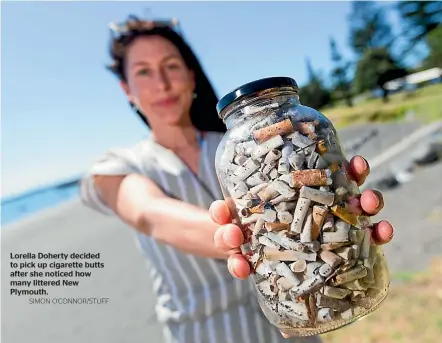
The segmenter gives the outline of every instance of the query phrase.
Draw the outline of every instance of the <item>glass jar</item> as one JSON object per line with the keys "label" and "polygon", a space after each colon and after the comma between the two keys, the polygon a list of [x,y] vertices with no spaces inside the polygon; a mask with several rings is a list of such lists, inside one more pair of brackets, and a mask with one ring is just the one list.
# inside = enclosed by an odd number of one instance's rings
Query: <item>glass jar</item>
{"label": "glass jar", "polygon": [[387,296],[390,281],[388,267],[381,247],[374,244],[371,238],[371,220],[351,205],[360,192],[359,187],[347,174],[347,161],[333,124],[321,113],[300,103],[296,81],[285,77],[274,77],[259,80],[243,85],[223,97],[217,105],[218,114],[228,129],[217,149],[215,163],[217,175],[226,201],[234,217],[234,221],[243,230],[245,241],[241,248],[250,263],[252,273],[250,278],[254,286],[261,309],[269,321],[285,333],[298,336],[311,336],[338,329],[374,311]]}

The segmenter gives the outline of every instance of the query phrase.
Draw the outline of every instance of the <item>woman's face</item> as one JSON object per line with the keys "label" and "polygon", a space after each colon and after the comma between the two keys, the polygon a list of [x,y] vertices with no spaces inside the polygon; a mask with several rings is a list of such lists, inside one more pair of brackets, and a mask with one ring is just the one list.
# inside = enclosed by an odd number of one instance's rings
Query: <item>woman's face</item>
{"label": "woman's face", "polygon": [[188,69],[178,49],[165,38],[158,36],[146,36],[137,38],[129,47],[126,53],[126,76],[127,82],[122,82],[122,86],[130,101],[136,104],[151,124],[183,125],[190,123],[190,109],[193,99],[193,93],[195,85],[193,72]]}

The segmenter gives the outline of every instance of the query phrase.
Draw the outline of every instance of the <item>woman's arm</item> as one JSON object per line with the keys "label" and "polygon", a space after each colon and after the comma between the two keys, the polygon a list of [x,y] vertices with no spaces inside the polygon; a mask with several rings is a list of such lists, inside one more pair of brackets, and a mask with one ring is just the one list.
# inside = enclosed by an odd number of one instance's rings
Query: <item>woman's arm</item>
{"label": "woman's arm", "polygon": [[209,211],[181,201],[173,199],[164,194],[156,184],[146,177],[138,174],[130,174],[125,176],[112,176],[98,175],[94,176],[94,182],[103,200],[122,220],[141,232],[172,246],[184,252],[204,257],[228,259],[228,254],[214,245],[214,234],[220,226],[211,219]]}

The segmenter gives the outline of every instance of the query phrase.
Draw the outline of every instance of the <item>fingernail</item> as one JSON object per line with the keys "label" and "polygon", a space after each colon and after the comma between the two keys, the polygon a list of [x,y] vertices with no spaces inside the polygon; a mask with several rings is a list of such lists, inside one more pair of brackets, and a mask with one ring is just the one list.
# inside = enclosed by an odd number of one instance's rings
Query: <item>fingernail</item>
{"label": "fingernail", "polygon": [[213,210],[210,206],[209,210],[210,216],[215,219],[217,219],[215,215],[214,214]]}
{"label": "fingernail", "polygon": [[378,196],[377,197],[375,193],[375,208],[378,209],[380,205],[380,202]]}
{"label": "fingernail", "polygon": [[233,264],[235,264],[235,261],[233,261],[229,260],[227,265],[228,267],[229,272],[236,278],[240,278],[238,276],[234,271],[234,269],[232,265]]}
{"label": "fingernail", "polygon": [[361,156],[361,157],[363,161],[364,166],[364,170],[368,170],[368,166],[369,168],[368,163],[368,162],[365,158]]}
{"label": "fingernail", "polygon": [[378,209],[381,204],[379,197],[379,196],[376,191],[373,190],[373,192],[375,200],[374,199],[375,205],[375,209]]}

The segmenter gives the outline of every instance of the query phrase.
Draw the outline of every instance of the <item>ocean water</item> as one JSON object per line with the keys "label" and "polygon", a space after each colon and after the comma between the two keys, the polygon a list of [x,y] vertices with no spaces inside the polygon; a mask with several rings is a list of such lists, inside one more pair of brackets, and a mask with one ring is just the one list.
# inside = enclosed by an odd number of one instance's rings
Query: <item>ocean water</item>
{"label": "ocean water", "polygon": [[5,199],[1,201],[1,223],[2,227],[9,224],[19,221],[36,213],[42,210],[54,207],[68,200],[75,198],[78,194],[78,186],[76,180],[65,182],[61,184],[45,187],[35,190],[30,191],[20,195]]}

